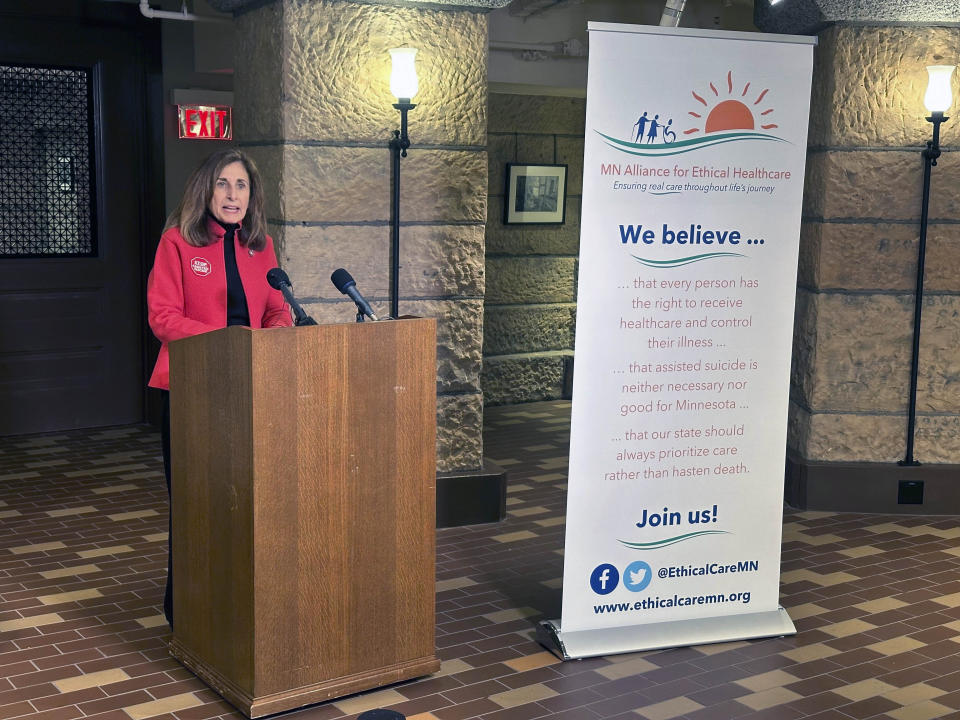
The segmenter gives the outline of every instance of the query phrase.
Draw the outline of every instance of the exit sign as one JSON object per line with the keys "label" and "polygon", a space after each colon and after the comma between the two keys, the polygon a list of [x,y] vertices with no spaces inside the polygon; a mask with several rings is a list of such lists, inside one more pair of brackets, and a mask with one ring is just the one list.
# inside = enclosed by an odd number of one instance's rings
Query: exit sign
{"label": "exit sign", "polygon": [[232,106],[178,105],[179,139],[197,139],[232,140]]}

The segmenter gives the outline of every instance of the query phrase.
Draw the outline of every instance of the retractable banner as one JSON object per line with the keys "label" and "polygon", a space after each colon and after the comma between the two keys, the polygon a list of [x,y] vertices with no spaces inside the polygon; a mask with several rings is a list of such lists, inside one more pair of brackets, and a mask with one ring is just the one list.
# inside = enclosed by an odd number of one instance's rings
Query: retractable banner
{"label": "retractable banner", "polygon": [[541,639],[567,658],[794,633],[794,626],[778,601],[788,390],[814,38],[591,23],[577,314],[562,618],[541,624]]}

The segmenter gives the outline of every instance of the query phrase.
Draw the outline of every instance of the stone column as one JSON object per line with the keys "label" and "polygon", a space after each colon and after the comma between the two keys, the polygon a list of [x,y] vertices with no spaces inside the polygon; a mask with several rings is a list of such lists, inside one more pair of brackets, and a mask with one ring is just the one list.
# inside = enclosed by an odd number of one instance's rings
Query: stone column
{"label": "stone column", "polygon": [[762,29],[801,33],[822,25],[816,49],[798,287],[789,432],[788,501],[804,508],[893,512],[960,512],[960,478],[952,464],[960,463],[960,260],[955,256],[960,244],[960,153],[960,117],[942,125],[942,155],[932,177],[919,371],[915,457],[923,466],[903,469],[896,464],[905,454],[909,382],[923,165],[922,150],[932,131],[922,101],[927,81],[926,64],[957,64],[960,28],[930,26],[930,21],[957,22],[960,8],[922,4],[898,19],[928,19],[923,25],[884,26],[891,3],[857,3],[854,9],[832,2],[818,14],[805,11],[820,3],[806,0],[796,4],[790,23],[758,5],[757,20]]}
{"label": "stone column", "polygon": [[[483,389],[486,405],[509,404],[570,397],[576,306],[576,266],[579,246],[585,111],[585,100],[580,98],[491,93],[488,126],[488,160],[489,174],[486,258],[488,277],[485,301]],[[561,225],[506,225],[503,221],[507,163],[568,164],[565,222]]]}
{"label": "stone column", "polygon": [[486,113],[487,16],[474,8],[356,3],[333,0],[279,0],[270,3],[233,1],[239,37],[235,80],[237,143],[254,157],[265,179],[271,233],[277,242],[278,256],[306,310],[319,322],[352,322],[356,308],[328,280],[333,269],[346,267],[379,314],[389,312],[389,274],[391,159],[388,143],[401,118],[389,89],[390,47],[416,46],[420,89],[409,117],[410,151],[401,161],[400,313],[438,318],[438,472],[456,475],[483,473],[482,398],[480,383],[484,283],[484,228],[487,198]]}

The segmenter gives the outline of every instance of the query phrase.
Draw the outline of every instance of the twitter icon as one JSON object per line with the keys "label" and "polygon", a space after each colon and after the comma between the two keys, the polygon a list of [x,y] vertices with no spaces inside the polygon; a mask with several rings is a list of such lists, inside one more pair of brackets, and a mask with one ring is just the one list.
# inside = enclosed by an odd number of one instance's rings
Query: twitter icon
{"label": "twitter icon", "polygon": [[633,592],[639,592],[647,588],[651,580],[653,573],[651,567],[645,562],[640,559],[629,564],[624,570],[622,580],[624,586],[629,590]]}

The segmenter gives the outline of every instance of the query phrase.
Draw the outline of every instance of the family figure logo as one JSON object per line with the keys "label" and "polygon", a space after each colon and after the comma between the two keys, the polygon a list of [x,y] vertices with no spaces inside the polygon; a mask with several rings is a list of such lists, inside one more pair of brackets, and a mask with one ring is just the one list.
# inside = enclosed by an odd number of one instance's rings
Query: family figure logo
{"label": "family figure logo", "polygon": [[642,115],[634,125],[637,130],[636,136],[634,142],[639,143],[643,142],[645,129],[647,130],[646,139],[647,144],[655,142],[658,136],[658,129],[663,143],[671,143],[675,141],[676,135],[671,128],[673,122],[672,118],[664,125],[659,122],[659,113],[652,118],[647,118],[647,113],[645,110]]}
{"label": "family figure logo", "polygon": [[672,117],[663,122],[664,113],[656,113],[650,118],[650,111],[644,110],[632,127],[627,141],[596,131],[610,147],[629,154],[652,157],[676,155],[730,142],[745,141],[764,141],[787,142],[769,132],[778,128],[772,117],[775,109],[766,101],[770,88],[751,92],[751,82],[747,82],[741,87],[734,82],[733,71],[729,70],[720,88],[712,81],[707,83],[708,90],[691,90],[693,106],[687,113],[690,126],[682,131],[681,136],[685,139],[677,140]]}

